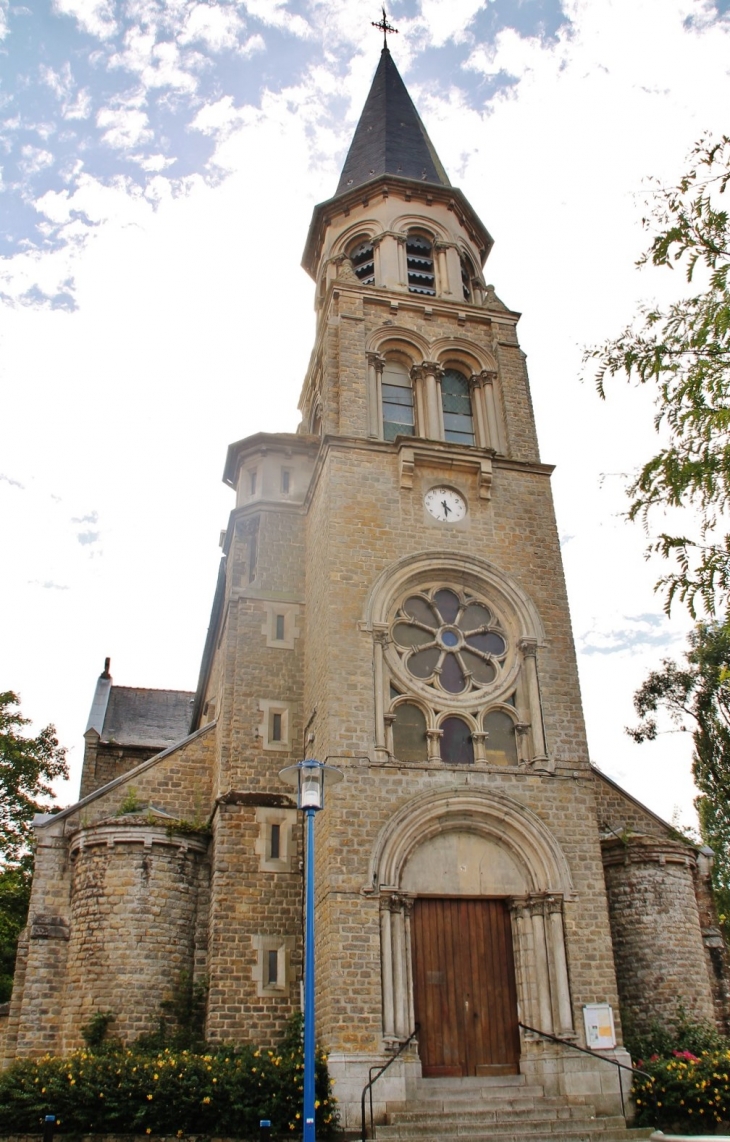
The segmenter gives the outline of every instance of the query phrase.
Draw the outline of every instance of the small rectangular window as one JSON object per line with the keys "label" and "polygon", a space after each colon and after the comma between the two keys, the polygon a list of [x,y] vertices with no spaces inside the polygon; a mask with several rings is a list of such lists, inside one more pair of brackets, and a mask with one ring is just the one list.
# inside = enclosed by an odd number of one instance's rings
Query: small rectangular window
{"label": "small rectangular window", "polygon": [[249,583],[255,579],[257,567],[257,535],[254,533],[249,542],[249,571],[248,575]]}
{"label": "small rectangular window", "polygon": [[283,641],[285,638],[285,616],[282,614],[277,614],[276,619],[275,636],[276,640]]}
{"label": "small rectangular window", "polygon": [[257,481],[257,472],[255,469],[250,471],[250,494],[253,495],[256,493]]}
{"label": "small rectangular window", "polygon": [[272,713],[271,739],[275,742],[282,742],[282,713]]}
{"label": "small rectangular window", "polygon": [[269,950],[267,954],[267,981],[270,985],[278,983],[278,950]]}
{"label": "small rectangular window", "polygon": [[289,493],[290,489],[290,476],[291,474],[289,469],[282,469],[281,476],[281,491],[285,494]]}
{"label": "small rectangular window", "polygon": [[278,824],[271,824],[270,841],[270,859],[280,859],[280,832],[281,826]]}

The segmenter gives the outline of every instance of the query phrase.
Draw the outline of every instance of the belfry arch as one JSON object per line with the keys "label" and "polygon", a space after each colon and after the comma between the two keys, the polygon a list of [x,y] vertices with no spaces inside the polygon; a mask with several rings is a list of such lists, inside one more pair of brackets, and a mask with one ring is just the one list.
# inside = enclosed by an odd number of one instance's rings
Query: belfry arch
{"label": "belfry arch", "polygon": [[501,899],[509,911],[517,998],[515,1019],[548,1032],[573,1038],[574,1030],[563,921],[564,902],[575,898],[568,862],[554,836],[536,814],[509,796],[465,787],[421,795],[405,804],[381,830],[372,854],[366,893],[379,895],[380,917],[383,1036],[386,1043],[402,1042],[415,1026],[412,924],[413,905],[420,897]]}

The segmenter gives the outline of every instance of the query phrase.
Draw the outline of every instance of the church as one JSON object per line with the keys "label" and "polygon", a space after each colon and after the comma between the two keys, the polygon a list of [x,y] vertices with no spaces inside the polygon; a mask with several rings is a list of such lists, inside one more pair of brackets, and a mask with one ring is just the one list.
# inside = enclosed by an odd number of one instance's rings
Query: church
{"label": "church", "polygon": [[334,195],[314,208],[302,263],[314,284],[318,331],[300,397],[301,425],[296,433],[258,433],[229,445],[223,478],[234,495],[196,692],[158,691],[114,686],[108,660],[93,693],[79,802],[36,823],[36,868],[28,925],[20,941],[13,998],[0,1023],[3,1060],[73,1051],[94,1012],[113,1012],[115,1032],[127,1043],[155,1026],[160,1005],[184,973],[206,987],[208,1041],[275,1045],[300,1001],[302,966],[302,818],[279,771],[307,756],[343,772],[316,823],[317,1020],[344,1126],[357,1130],[367,1073],[408,1044],[374,1091],[376,1123],[410,1121],[411,1136],[455,1132],[466,1105],[473,1138],[499,1127],[505,1137],[559,1137],[557,1123],[584,1139],[627,1137],[615,1062],[629,1063],[622,1030],[671,1020],[680,1001],[693,1016],[729,1030],[728,963],[710,892],[711,851],[691,845],[589,763],[569,613],[550,488],[551,466],[540,459],[518,319],[483,276],[493,239],[461,190],[452,186],[386,45]]}

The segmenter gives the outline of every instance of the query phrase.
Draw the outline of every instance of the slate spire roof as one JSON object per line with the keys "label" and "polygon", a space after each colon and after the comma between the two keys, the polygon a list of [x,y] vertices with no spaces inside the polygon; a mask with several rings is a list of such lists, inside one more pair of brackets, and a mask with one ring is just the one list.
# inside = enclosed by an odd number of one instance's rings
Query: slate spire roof
{"label": "slate spire roof", "polygon": [[383,174],[448,186],[450,182],[387,47],[385,47],[346,159],[336,194],[340,195]]}

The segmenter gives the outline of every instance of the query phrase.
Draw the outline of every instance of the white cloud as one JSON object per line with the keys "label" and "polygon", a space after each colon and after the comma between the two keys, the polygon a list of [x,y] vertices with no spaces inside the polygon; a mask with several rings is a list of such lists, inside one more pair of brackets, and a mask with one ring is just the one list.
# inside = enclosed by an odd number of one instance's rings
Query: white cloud
{"label": "white cloud", "polygon": [[92,108],[92,97],[89,88],[83,88],[78,91],[74,101],[65,103],[63,109],[63,118],[69,120],[84,120],[90,117]]}
{"label": "white cloud", "polygon": [[18,165],[26,176],[31,176],[50,166],[54,163],[54,157],[51,152],[41,148],[35,147],[29,144],[26,144],[21,147],[21,152],[22,158],[19,160]]}
{"label": "white cloud", "polygon": [[137,155],[129,155],[130,159],[135,162],[144,170],[148,172],[159,172],[174,164],[176,160],[175,158],[169,158],[159,153],[147,156],[141,154]]}
{"label": "white cloud", "polygon": [[9,6],[9,0],[0,0],[0,42],[6,37],[9,32],[8,16]]}
{"label": "white cloud", "polygon": [[125,49],[110,56],[109,67],[129,70],[136,75],[145,89],[167,87],[178,91],[193,92],[197,86],[197,79],[184,67],[198,64],[198,57],[192,52],[184,58],[177,44],[170,41],[156,42],[156,30],[145,30],[135,25],[124,35]]}
{"label": "white cloud", "polygon": [[117,26],[114,16],[114,6],[112,0],[54,0],[53,6],[58,13],[73,17],[86,32],[100,39],[107,39],[116,32]]}
{"label": "white cloud", "polygon": [[128,107],[110,108],[103,108],[97,113],[96,120],[97,125],[105,131],[102,138],[107,145],[116,149],[126,149],[137,146],[153,138],[153,132],[149,129],[147,113],[140,109]]}
{"label": "white cloud", "polygon": [[200,41],[215,52],[237,48],[239,34],[243,31],[245,25],[236,11],[234,7],[200,3],[194,5],[187,14],[183,30],[178,38],[180,43],[185,44]]}
{"label": "white cloud", "polygon": [[312,30],[308,22],[302,17],[287,11],[288,0],[244,0],[244,5],[247,12],[260,20],[266,25],[282,29],[301,39],[308,39],[313,35]]}

